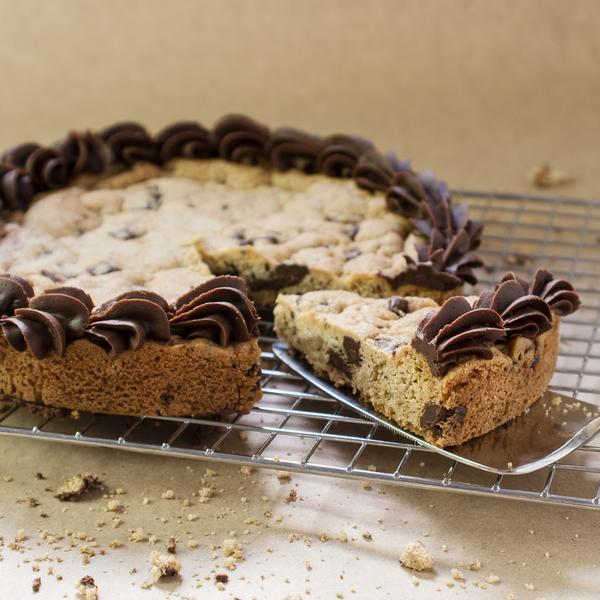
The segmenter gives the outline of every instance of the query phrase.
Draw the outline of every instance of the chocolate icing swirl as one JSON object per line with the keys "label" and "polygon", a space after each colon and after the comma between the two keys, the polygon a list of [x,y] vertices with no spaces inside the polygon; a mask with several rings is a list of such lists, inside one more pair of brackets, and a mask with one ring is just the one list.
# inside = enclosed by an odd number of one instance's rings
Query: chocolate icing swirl
{"label": "chocolate icing swirl", "polygon": [[419,217],[423,212],[423,207],[427,200],[426,190],[417,173],[407,168],[396,173],[391,185],[388,189],[386,195],[386,205],[390,211],[408,217]]}
{"label": "chocolate icing swirl", "polygon": [[266,149],[271,164],[277,171],[286,171],[294,168],[307,173],[313,173],[316,171],[317,159],[323,143],[320,137],[312,135],[290,128],[276,130],[271,136]]}
{"label": "chocolate icing swirl", "polygon": [[243,115],[232,114],[225,116],[218,121],[213,128],[212,135],[220,157],[237,163],[258,164],[266,160],[266,148],[271,134],[267,127]]}
{"label": "chocolate icing swirl", "polygon": [[30,173],[23,168],[0,165],[0,208],[7,208],[10,210],[26,210],[35,192],[33,182]]}
{"label": "chocolate icing swirl", "polygon": [[83,133],[75,132],[70,132],[65,139],[57,144],[57,149],[64,163],[67,167],[71,177],[86,173],[93,174],[98,174],[104,171],[109,165],[111,161],[111,153],[109,149],[98,135],[88,131]]}
{"label": "chocolate icing swirl", "polygon": [[233,276],[214,277],[183,295],[172,306],[161,296],[151,291],[137,290],[126,292],[95,309],[90,295],[78,288],[64,286],[52,288],[35,297],[31,283],[17,276],[0,275],[0,330],[9,345],[17,351],[29,349],[36,358],[44,358],[53,351],[62,357],[69,342],[84,337],[103,348],[113,357],[129,349],[136,350],[147,341],[165,343],[170,341],[173,335],[185,338],[201,337],[211,339],[225,346],[232,342],[245,341],[258,336],[258,316],[253,304],[248,297],[246,285],[241,278]]}
{"label": "chocolate icing swirl", "polygon": [[325,175],[338,178],[350,178],[360,158],[365,153],[374,151],[373,145],[368,141],[358,136],[336,135],[332,135],[324,140],[316,160],[316,170]]}
{"label": "chocolate icing swirl", "polygon": [[542,298],[558,316],[566,316],[576,311],[581,305],[580,299],[573,287],[568,281],[561,279],[555,279],[553,274],[546,269],[540,268],[535,273],[530,283],[511,272],[509,272],[503,277],[502,282],[509,281],[514,281],[518,282],[524,292]]}
{"label": "chocolate icing swirl", "polygon": [[0,316],[12,316],[16,309],[23,308],[28,306],[29,300],[34,294],[33,288],[28,281],[20,277],[7,274],[0,275]]}
{"label": "chocolate icing swirl", "polygon": [[213,278],[180,297],[173,305],[174,313],[170,320],[173,333],[187,339],[200,337],[210,339],[224,346],[232,342],[245,341],[258,336],[258,325],[259,319],[253,304],[247,296],[247,290],[244,281],[238,277],[225,275]]}
{"label": "chocolate icing swirl", "polygon": [[104,348],[112,357],[117,356],[128,349],[135,350],[139,348],[147,341],[168,342],[171,336],[168,317],[165,307],[166,303],[162,297],[151,292],[141,291],[133,291],[122,294],[112,301],[104,305],[91,315],[86,332],[88,339]]}
{"label": "chocolate icing swirl", "polygon": [[70,179],[71,173],[59,152],[51,148],[45,148],[39,147],[31,153],[26,162],[25,167],[31,175],[36,191],[41,191],[60,188],[66,186]]}
{"label": "chocolate icing swirl", "polygon": [[137,123],[133,122],[118,123],[104,130],[99,133],[100,138],[105,142],[112,152],[113,162],[124,163],[127,165],[131,165],[138,161],[147,162],[156,162],[158,155],[157,144],[144,127]]}
{"label": "chocolate icing swirl", "polygon": [[209,131],[196,122],[179,122],[163,129],[156,137],[156,142],[158,146],[158,157],[161,162],[167,161],[176,157],[193,158],[207,158],[215,155],[216,150],[213,141],[210,136]]}
{"label": "chocolate icing swirl", "polygon": [[473,306],[463,297],[455,297],[448,300],[439,310],[430,312],[419,324],[412,346],[426,358],[434,375],[442,377],[460,356],[471,353],[486,358],[491,358],[491,347],[494,343],[519,336],[532,339],[552,328],[553,312],[560,316],[569,315],[580,307],[579,297],[569,282],[557,279],[545,269],[538,269],[530,283],[508,272],[495,289],[482,292]]}
{"label": "chocolate icing swirl", "polygon": [[17,167],[24,168],[28,158],[34,151],[41,147],[39,144],[32,142],[26,142],[7,149],[2,155],[0,161],[3,165],[11,167]]}
{"label": "chocolate icing swirl", "polygon": [[457,296],[446,301],[439,310],[429,312],[419,325],[411,346],[425,357],[433,375],[441,377],[463,356],[474,355],[488,359],[492,357],[492,346],[498,341],[504,338],[505,334],[500,315],[495,311],[489,308],[472,307],[466,298]]}
{"label": "chocolate icing swirl", "polygon": [[573,313],[580,307],[581,302],[573,287],[568,281],[560,279],[555,279],[552,273],[544,269],[538,269],[535,274],[530,284],[529,293],[542,297],[556,314],[562,317]]}
{"label": "chocolate icing swirl", "polygon": [[27,349],[38,359],[43,359],[52,352],[63,357],[68,341],[82,337],[89,319],[90,313],[88,308],[79,298],[79,292],[70,293],[68,288],[63,288],[59,292],[51,291],[43,293],[30,299],[28,307],[14,309],[14,316],[0,318],[0,327],[7,342],[13,349],[21,352]]}
{"label": "chocolate icing swirl", "polygon": [[552,314],[549,305],[539,296],[526,293],[518,281],[508,280],[501,283],[494,292],[483,292],[476,304],[476,307],[485,307],[496,311],[502,318],[504,327],[508,338],[520,336],[532,339],[552,328]]}

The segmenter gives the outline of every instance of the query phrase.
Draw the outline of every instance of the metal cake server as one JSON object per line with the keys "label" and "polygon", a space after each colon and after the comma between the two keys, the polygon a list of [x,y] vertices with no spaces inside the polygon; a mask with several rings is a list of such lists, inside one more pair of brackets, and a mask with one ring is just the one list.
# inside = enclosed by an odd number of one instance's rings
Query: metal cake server
{"label": "metal cake server", "polygon": [[331,397],[371,420],[411,440],[416,443],[448,458],[478,469],[497,474],[514,475],[530,473],[543,468],[559,460],[591,439],[600,429],[600,407],[547,390],[540,399],[532,405],[527,413],[484,435],[473,439],[459,446],[448,448],[440,448],[401,428],[397,424],[358,400],[346,390],[341,390],[317,376],[305,361],[293,355],[285,343],[277,342],[272,346],[273,354],[283,363],[305,380]]}

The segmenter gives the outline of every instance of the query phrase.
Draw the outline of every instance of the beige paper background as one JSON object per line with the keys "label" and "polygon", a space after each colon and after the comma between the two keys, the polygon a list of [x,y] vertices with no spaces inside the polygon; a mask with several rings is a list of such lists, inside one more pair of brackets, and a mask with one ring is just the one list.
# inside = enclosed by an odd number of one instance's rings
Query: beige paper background
{"label": "beige paper background", "polygon": [[184,116],[209,124],[227,111],[243,111],[273,125],[291,124],[321,133],[356,132],[372,138],[384,149],[395,148],[400,156],[412,158],[417,167],[432,169],[455,186],[518,190],[527,189],[528,170],[544,160],[573,174],[580,182],[568,192],[600,196],[599,142],[600,136],[600,34],[600,12],[595,0],[506,0],[491,2],[472,0],[381,0],[369,2],[334,0],[254,0],[204,1],[116,0],[6,1],[0,2],[1,146],[28,139],[52,141],[71,128],[101,127],[119,119],[136,119],[155,129]]}
{"label": "beige paper background", "polygon": [[[320,133],[358,132],[412,160],[418,168],[431,168],[455,187],[526,191],[529,168],[545,160],[578,178],[564,193],[599,197],[600,81],[600,13],[597,2],[549,0],[477,1],[198,1],[69,1],[0,1],[0,147],[25,140],[53,141],[70,128],[97,128],[121,119],[137,119],[153,129],[183,117],[210,124],[223,113],[242,110],[272,125],[290,124]],[[236,467],[218,466],[221,491],[211,504],[182,508],[181,498],[190,497],[206,464],[0,438],[0,473],[10,480],[0,482],[0,533],[8,544],[20,527],[26,530],[25,554],[1,547],[0,598],[27,597],[34,575],[42,576],[41,598],[74,597],[75,582],[86,573],[96,577],[102,598],[164,598],[170,590],[178,598],[335,598],[338,591],[345,598],[504,598],[511,591],[519,598],[596,598],[600,589],[597,554],[600,516],[594,512],[419,491],[381,485],[365,491],[355,482],[294,475],[292,483],[280,484],[270,472],[258,472],[244,482]],[[129,544],[82,565],[78,548],[53,550],[39,540],[39,531],[86,531],[104,549],[112,538],[127,541],[127,529],[141,527],[165,540],[170,533],[181,537],[182,580],[143,593],[138,585],[147,577],[148,544]],[[45,491],[79,470],[100,474],[111,489],[121,486],[126,490],[122,528],[95,531],[95,519],[111,517],[101,497],[69,506],[68,512]],[[210,544],[219,544],[234,530],[244,540],[246,556],[223,593],[214,586]],[[403,544],[420,538],[436,558],[436,571],[414,586],[411,575],[397,564]],[[445,586],[451,570],[460,560],[481,559],[483,571],[468,574],[466,588]],[[284,515],[283,523],[266,528],[243,523],[249,516],[262,520],[265,509]],[[473,582],[493,572],[502,580],[482,592]],[[355,542],[319,541],[321,532],[334,537],[343,528]],[[302,500],[290,506],[282,500],[297,483]],[[16,501],[35,495],[43,504],[36,509]],[[178,501],[159,499],[165,488],[175,489]],[[201,540],[197,551],[184,548],[188,536]],[[187,511],[201,514],[199,521],[187,522]],[[49,479],[35,482],[34,472],[42,471]],[[154,500],[148,507],[141,504],[143,494]],[[361,537],[365,530],[374,534],[371,543]],[[288,534],[298,533],[301,540],[290,543]]]}

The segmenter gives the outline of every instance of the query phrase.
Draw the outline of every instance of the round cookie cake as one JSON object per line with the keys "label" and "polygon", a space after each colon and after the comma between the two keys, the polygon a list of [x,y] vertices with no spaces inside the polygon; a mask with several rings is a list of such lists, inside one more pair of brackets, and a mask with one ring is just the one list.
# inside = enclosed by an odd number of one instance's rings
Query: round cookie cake
{"label": "round cookie cake", "polygon": [[260,397],[257,311],[270,312],[279,293],[302,293],[315,290],[345,290],[372,297],[425,296],[440,302],[462,292],[463,283],[476,283],[473,271],[482,262],[471,253],[479,244],[482,226],[469,220],[464,206],[453,206],[447,187],[428,173],[418,173],[392,155],[379,153],[370,142],[356,136],[334,135],[323,138],[290,129],[271,130],[246,116],[228,115],[209,130],[195,122],[179,122],[153,136],[137,123],[120,123],[99,132],[72,133],[50,148],[27,142],[5,152],[0,167],[0,274],[0,367],[0,392],[27,402],[74,409],[116,413],[186,415],[246,410]]}

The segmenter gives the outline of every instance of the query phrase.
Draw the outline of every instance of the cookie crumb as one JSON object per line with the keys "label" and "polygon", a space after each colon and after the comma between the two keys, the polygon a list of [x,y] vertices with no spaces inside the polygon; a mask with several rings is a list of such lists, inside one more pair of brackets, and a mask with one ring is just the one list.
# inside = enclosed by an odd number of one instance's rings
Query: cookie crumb
{"label": "cookie crumb", "polygon": [[451,575],[454,580],[460,582],[464,582],[465,580],[465,576],[463,572],[456,568],[452,568],[454,569],[451,569]]}
{"label": "cookie crumb", "polygon": [[120,511],[122,507],[121,503],[117,500],[116,499],[112,499],[110,500],[109,500],[106,506],[105,511],[110,512],[120,512]]}
{"label": "cookie crumb", "polygon": [[102,487],[102,483],[98,477],[89,473],[77,474],[63,482],[57,489],[54,496],[61,501],[77,501],[87,494],[91,491]]}
{"label": "cookie crumb", "polygon": [[173,490],[169,489],[167,490],[161,494],[161,498],[170,500],[175,498],[175,494],[174,494]]}
{"label": "cookie crumb", "polygon": [[554,188],[563,186],[573,182],[574,178],[565,172],[554,168],[547,164],[542,164],[531,170],[529,179],[532,185],[539,188]]}
{"label": "cookie crumb", "polygon": [[296,490],[293,489],[289,491],[288,495],[284,498],[284,503],[289,504],[297,501],[297,494]]}
{"label": "cookie crumb", "polygon": [[181,570],[181,564],[175,557],[163,555],[155,551],[150,554],[151,576],[153,581],[157,582],[164,578],[173,577],[179,575]]}
{"label": "cookie crumb", "polygon": [[478,560],[477,559],[472,561],[467,564],[468,569],[472,571],[478,571],[482,568],[482,563]]}
{"label": "cookie crumb", "polygon": [[400,561],[403,566],[416,571],[431,570],[433,567],[433,557],[427,552],[422,543],[418,542],[414,542],[406,545],[401,555]]}
{"label": "cookie crumb", "polygon": [[139,543],[146,541],[148,538],[143,528],[139,527],[129,531],[129,541]]}
{"label": "cookie crumb", "polygon": [[288,471],[282,470],[280,470],[276,472],[276,476],[279,481],[289,481],[291,478],[291,473]]}
{"label": "cookie crumb", "polygon": [[77,589],[77,596],[78,600],[98,600],[98,589],[93,578],[90,576],[84,576],[79,582]]}
{"label": "cookie crumb", "polygon": [[226,557],[232,557],[236,559],[243,559],[243,550],[241,545],[236,538],[229,538],[224,540],[223,545],[222,543],[223,555]]}

